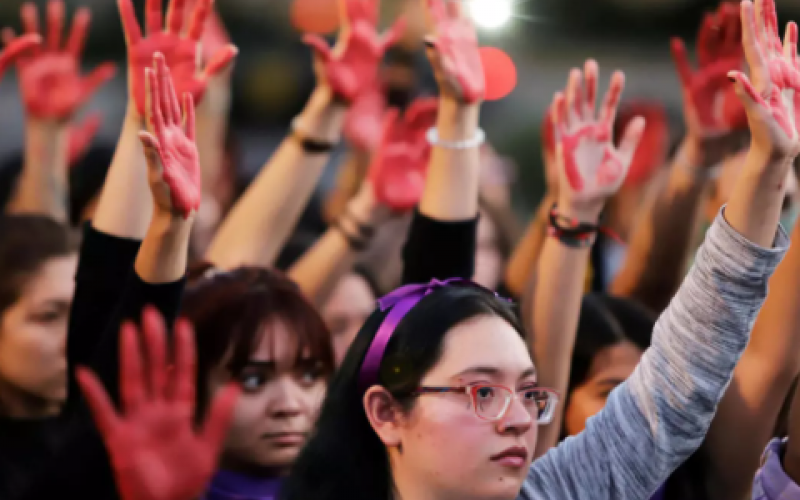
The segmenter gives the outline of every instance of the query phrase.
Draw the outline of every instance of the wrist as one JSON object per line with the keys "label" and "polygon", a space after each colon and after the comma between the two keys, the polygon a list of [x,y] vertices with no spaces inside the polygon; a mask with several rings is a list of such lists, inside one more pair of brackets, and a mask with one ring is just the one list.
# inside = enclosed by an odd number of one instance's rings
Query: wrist
{"label": "wrist", "polygon": [[794,157],[789,156],[777,152],[773,149],[759,146],[757,143],[753,142],[750,147],[743,169],[741,177],[748,177],[752,180],[761,184],[774,185],[779,184],[784,187],[786,177],[794,162]]}
{"label": "wrist", "polygon": [[196,217],[196,212],[192,211],[186,219],[181,215],[164,209],[156,204],[154,207],[149,231],[157,236],[165,237],[186,235],[188,237]]}
{"label": "wrist", "polygon": [[572,219],[584,224],[588,224],[597,225],[605,203],[581,204],[564,200],[558,200],[556,207],[559,215]]}
{"label": "wrist", "polygon": [[347,109],[345,105],[335,100],[331,91],[326,87],[317,87],[312,93],[306,106],[298,117],[304,132],[316,140],[328,142],[339,142]]}
{"label": "wrist", "polygon": [[388,219],[391,215],[391,209],[379,202],[371,185],[363,187],[360,191],[347,205],[346,211],[351,217],[355,218],[357,223],[373,226],[377,225]]}
{"label": "wrist", "polygon": [[466,104],[458,102],[450,98],[442,97],[439,101],[439,105],[436,128],[440,139],[447,142],[456,141],[466,141],[474,138],[479,126],[480,104]]}

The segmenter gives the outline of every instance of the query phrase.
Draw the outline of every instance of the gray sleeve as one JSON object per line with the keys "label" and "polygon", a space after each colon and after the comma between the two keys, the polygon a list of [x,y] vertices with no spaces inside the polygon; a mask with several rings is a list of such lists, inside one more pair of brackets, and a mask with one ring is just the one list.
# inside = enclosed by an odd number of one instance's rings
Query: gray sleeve
{"label": "gray sleeve", "polygon": [[652,344],[631,377],[612,392],[603,410],[587,421],[586,430],[577,436],[569,438],[533,464],[520,496],[520,500],[561,499],[622,500],[647,499],[702,442],[721,398],[730,380],[734,367],[746,346],[752,326],[766,296],[768,280],[788,248],[788,236],[779,228],[772,250],[753,245],[729,226],[720,212],[710,230],[691,270],[674,298],[655,325]]}

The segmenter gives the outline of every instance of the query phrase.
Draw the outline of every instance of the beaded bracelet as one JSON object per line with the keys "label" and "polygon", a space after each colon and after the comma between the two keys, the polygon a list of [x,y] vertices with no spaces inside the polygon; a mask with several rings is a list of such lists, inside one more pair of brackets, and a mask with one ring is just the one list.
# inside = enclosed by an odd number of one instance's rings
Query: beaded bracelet
{"label": "beaded bracelet", "polygon": [[583,248],[592,245],[600,228],[598,225],[581,222],[575,219],[560,214],[557,210],[557,204],[554,203],[549,213],[549,222],[548,235],[557,239],[565,245],[574,248]]}
{"label": "beaded bracelet", "polygon": [[335,148],[336,144],[332,142],[318,140],[306,137],[306,136],[300,129],[298,125],[298,118],[296,118],[292,121],[291,128],[292,136],[298,141],[305,152],[311,154],[323,154],[331,152]]}
{"label": "beaded bracelet", "polygon": [[428,142],[433,146],[443,147],[442,148],[459,150],[475,148],[481,146],[485,142],[486,136],[484,131],[480,128],[478,128],[474,136],[470,139],[459,141],[444,141],[439,138],[438,131],[435,127],[428,130],[426,137]]}

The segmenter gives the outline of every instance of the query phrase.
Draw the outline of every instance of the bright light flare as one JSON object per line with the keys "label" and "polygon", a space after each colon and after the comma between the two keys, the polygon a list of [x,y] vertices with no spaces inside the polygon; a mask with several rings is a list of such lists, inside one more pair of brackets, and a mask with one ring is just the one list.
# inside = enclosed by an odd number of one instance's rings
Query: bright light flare
{"label": "bright light flare", "polygon": [[512,4],[513,0],[469,0],[469,10],[472,17],[476,24],[484,28],[491,29],[497,29],[502,27],[508,23],[511,19],[513,14],[512,9]]}

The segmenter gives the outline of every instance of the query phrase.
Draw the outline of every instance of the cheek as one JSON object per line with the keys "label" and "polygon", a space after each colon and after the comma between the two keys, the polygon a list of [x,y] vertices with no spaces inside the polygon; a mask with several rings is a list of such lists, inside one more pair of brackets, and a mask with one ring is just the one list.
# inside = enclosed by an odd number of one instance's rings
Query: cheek
{"label": "cheek", "polygon": [[605,406],[606,398],[597,396],[592,394],[585,388],[577,388],[570,397],[570,401],[565,411],[565,431],[567,435],[575,435],[584,430],[585,426],[586,420],[600,411]]}

